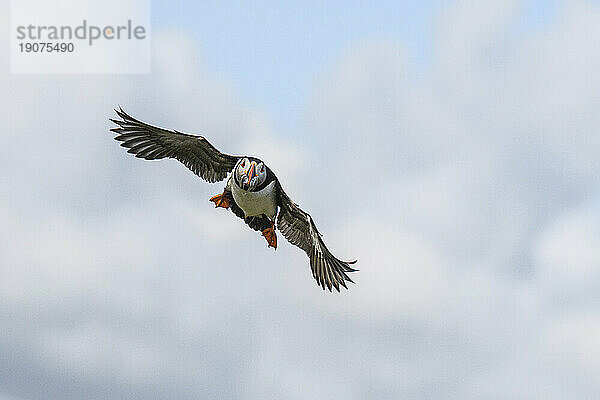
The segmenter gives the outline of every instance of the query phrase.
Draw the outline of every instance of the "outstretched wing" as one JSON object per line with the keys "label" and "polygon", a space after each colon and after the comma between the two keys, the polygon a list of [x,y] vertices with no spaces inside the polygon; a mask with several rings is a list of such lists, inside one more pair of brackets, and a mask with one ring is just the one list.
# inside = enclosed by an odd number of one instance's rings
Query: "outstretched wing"
{"label": "outstretched wing", "polygon": [[203,137],[164,129],[149,125],[132,117],[120,108],[114,112],[122,119],[109,119],[119,126],[110,130],[118,134],[115,139],[122,142],[121,146],[129,148],[128,153],[135,154],[136,157],[151,160],[167,158],[175,158],[200,177],[211,183],[223,180],[235,165],[239,157],[221,153]]}
{"label": "outstretched wing", "polygon": [[325,245],[319,232],[311,216],[300,208],[286,195],[278,181],[277,185],[278,195],[278,204],[280,208],[279,214],[277,218],[277,226],[287,240],[291,243],[297,246],[306,252],[309,258],[313,276],[317,282],[323,289],[328,288],[330,292],[333,286],[339,293],[339,284],[347,289],[345,281],[354,282],[348,277],[347,273],[357,271],[349,266],[357,261],[350,261],[352,262],[341,261],[331,254]]}

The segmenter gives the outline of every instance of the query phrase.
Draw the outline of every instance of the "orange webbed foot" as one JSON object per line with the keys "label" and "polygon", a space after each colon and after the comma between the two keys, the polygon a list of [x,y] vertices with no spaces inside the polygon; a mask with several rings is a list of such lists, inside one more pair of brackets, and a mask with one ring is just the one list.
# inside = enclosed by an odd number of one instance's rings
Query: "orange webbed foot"
{"label": "orange webbed foot", "polygon": [[271,226],[268,228],[262,231],[262,234],[265,238],[268,244],[268,247],[273,247],[275,250],[277,247],[277,235],[276,235],[274,223],[271,220]]}
{"label": "orange webbed foot", "polygon": [[226,209],[230,207],[230,202],[228,198],[225,194],[225,193],[214,196],[209,199],[209,201],[214,202],[216,208],[221,207]]}

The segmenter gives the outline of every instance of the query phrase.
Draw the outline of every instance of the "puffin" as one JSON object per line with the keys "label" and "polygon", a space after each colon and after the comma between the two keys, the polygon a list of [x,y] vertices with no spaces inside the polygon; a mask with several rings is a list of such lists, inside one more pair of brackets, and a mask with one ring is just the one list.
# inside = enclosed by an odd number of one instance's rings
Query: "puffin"
{"label": "puffin", "polygon": [[358,271],[350,266],[358,261],[343,261],[335,257],[326,246],[312,217],[293,202],[283,189],[281,184],[272,170],[261,159],[250,156],[235,156],[221,153],[205,137],[162,128],[147,124],[131,116],[120,107],[115,110],[118,118],[108,118],[117,126],[109,130],[117,135],[113,137],[131,154],[138,158],[149,160],[172,158],[179,161],[200,178],[211,183],[222,181],[228,178],[222,193],[208,199],[218,208],[229,209],[252,229],[261,233],[270,248],[277,249],[277,229],[292,244],[303,250],[308,255],[311,271],[317,285],[332,292],[333,287],[340,293],[340,286],[348,289],[346,282],[354,283],[347,274]]}

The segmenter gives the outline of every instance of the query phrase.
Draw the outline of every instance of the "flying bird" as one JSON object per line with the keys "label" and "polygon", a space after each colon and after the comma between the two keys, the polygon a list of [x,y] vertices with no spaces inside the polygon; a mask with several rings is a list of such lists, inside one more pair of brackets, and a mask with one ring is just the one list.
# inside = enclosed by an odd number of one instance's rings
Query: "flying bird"
{"label": "flying bird", "polygon": [[311,216],[290,199],[272,170],[259,158],[248,156],[234,156],[221,153],[202,136],[186,134],[175,130],[169,130],[149,125],[134,118],[120,108],[115,111],[120,119],[109,119],[118,126],[110,130],[116,133],[115,140],[122,142],[121,146],[129,149],[128,153],[147,160],[174,158],[182,163],[199,177],[211,183],[223,180],[229,176],[223,192],[209,199],[218,208],[230,209],[235,215],[243,219],[250,228],[261,232],[270,247],[277,249],[277,240],[276,229],[278,229],[289,242],[305,251],[309,258],[312,274],[319,286],[330,291],[334,288],[339,292],[341,286],[347,289],[346,281],[353,282],[347,273],[358,271],[349,266],[357,261],[343,261],[333,256],[326,246]]}

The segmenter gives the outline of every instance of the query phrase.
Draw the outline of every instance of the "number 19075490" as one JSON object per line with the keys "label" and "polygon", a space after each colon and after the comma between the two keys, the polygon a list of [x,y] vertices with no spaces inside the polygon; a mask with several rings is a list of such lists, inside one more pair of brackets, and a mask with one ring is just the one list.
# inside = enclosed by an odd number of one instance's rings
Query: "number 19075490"
{"label": "number 19075490", "polygon": [[28,42],[26,43],[19,43],[19,47],[21,52],[34,52],[32,53],[47,52],[49,53],[54,52],[74,52],[74,43],[67,43],[35,42],[32,43]]}

